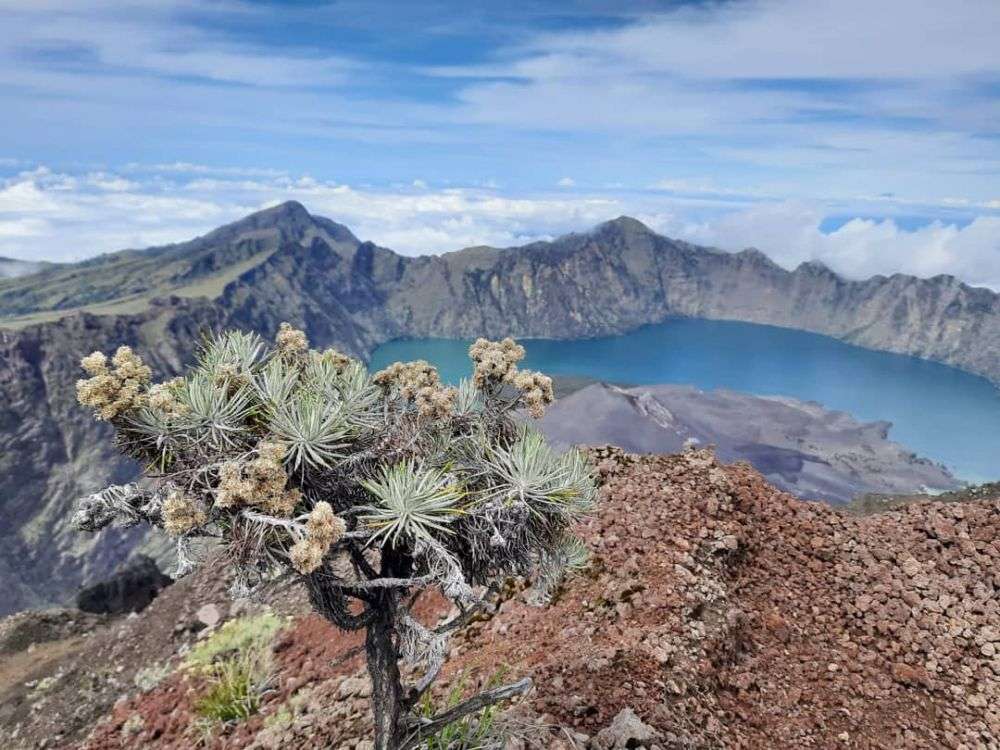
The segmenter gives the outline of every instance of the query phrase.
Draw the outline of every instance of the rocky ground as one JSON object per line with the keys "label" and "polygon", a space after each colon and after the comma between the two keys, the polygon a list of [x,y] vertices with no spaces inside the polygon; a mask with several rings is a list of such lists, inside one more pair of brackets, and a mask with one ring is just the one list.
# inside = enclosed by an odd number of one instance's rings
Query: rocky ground
{"label": "rocky ground", "polygon": [[[483,681],[505,665],[511,678],[532,676],[535,688],[506,714],[512,747],[588,748],[999,748],[1000,732],[1000,507],[995,496],[949,502],[924,500],[862,516],[803,501],[774,489],[748,464],[721,465],[709,451],[643,458],[605,449],[594,453],[604,485],[599,512],[580,530],[592,552],[590,566],[567,581],[550,607],[533,607],[512,587],[494,615],[474,624],[454,644],[443,683]],[[344,636],[309,614],[294,588],[269,603],[292,620],[274,639],[275,678],[258,715],[210,734],[195,732],[194,702],[207,689],[201,677],[177,667],[180,653],[247,606],[227,604],[223,581],[210,569],[171,586],[137,616],[39,629],[50,635],[29,647],[0,628],[1,721],[10,747],[212,748],[367,747],[367,689],[354,637]],[[427,599],[422,614],[427,620],[441,614],[439,603]],[[27,647],[39,657],[26,661]]]}

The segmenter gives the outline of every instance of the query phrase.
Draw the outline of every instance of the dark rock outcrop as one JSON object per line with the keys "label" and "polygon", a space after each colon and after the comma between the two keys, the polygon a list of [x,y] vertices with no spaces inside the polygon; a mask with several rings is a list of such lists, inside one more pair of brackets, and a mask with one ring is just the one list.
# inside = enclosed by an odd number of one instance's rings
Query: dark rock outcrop
{"label": "dark rock outcrop", "polygon": [[81,611],[98,614],[117,614],[129,612],[141,612],[167,586],[173,583],[173,579],[163,573],[152,558],[140,553],[108,579],[81,589],[76,598],[76,605]]}

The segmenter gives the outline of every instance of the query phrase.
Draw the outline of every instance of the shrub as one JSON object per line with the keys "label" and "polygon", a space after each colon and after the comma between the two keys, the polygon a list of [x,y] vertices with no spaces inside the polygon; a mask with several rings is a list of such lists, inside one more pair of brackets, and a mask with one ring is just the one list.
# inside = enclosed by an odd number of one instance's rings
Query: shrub
{"label": "shrub", "polygon": [[[442,728],[439,733],[426,741],[426,750],[484,750],[503,746],[504,738],[496,723],[499,708],[495,703],[484,707],[478,713],[465,715]],[[467,680],[464,673],[450,689],[444,701],[443,710],[452,709],[461,704],[463,694],[467,686]],[[442,711],[428,691],[424,696],[420,706],[420,715],[428,720]],[[487,683],[486,688],[497,688],[504,682],[508,669],[497,670]]]}
{"label": "shrub", "polygon": [[207,667],[221,658],[246,653],[268,650],[274,637],[284,624],[282,619],[270,612],[254,616],[232,619],[225,623],[207,638],[195,646],[185,657],[185,665],[189,667]]}
{"label": "shrub", "polygon": [[202,674],[208,684],[207,690],[194,703],[194,710],[202,719],[212,723],[218,722],[225,723],[245,720],[259,710],[262,698],[271,677],[269,651],[251,648],[212,663],[203,669]]}
{"label": "shrub", "polygon": [[[579,563],[581,547],[569,530],[597,497],[590,470],[578,452],[556,453],[516,413],[539,417],[553,396],[549,377],[517,369],[525,350],[509,338],[499,343],[480,339],[470,348],[473,376],[455,388],[443,386],[434,367],[423,361],[397,363],[374,375],[339,351],[311,351],[304,334],[283,323],[271,348],[253,333],[229,332],[209,341],[186,376],[151,386],[149,369],[126,347],[109,359],[97,352],[83,361],[90,378],[79,382],[80,401],[114,426],[121,451],[147,466],[143,485],[113,486],[80,500],[74,517],[79,529],[97,530],[117,519],[126,525],[149,521],[177,539],[180,575],[194,564],[189,541],[202,535],[221,539],[234,580],[234,595],[244,596],[280,579],[297,578],[305,585],[314,609],[339,628],[364,631],[367,665],[371,678],[376,750],[414,748],[464,717],[529,689],[530,679],[492,688],[430,716],[419,715],[421,700],[443,666],[449,634],[473,619],[511,575],[536,578],[540,599],[559,584],[562,569]],[[438,627],[426,627],[410,614],[415,601],[434,586],[457,606],[458,614]],[[423,676],[412,684],[403,684],[399,661],[423,667]]]}
{"label": "shrub", "polygon": [[191,650],[184,659],[184,666],[207,686],[195,702],[194,711],[200,717],[197,726],[203,734],[209,734],[218,724],[245,720],[258,711],[264,694],[272,678],[272,657],[271,646],[274,636],[285,623],[271,612],[230,620]]}

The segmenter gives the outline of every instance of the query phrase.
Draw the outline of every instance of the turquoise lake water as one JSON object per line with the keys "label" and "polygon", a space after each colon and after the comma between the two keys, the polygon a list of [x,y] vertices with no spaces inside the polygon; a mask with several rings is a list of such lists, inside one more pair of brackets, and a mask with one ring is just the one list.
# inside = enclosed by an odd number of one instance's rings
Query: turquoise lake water
{"label": "turquoise lake water", "polygon": [[[846,411],[862,421],[885,420],[893,424],[889,437],[919,454],[945,464],[960,478],[975,482],[1000,480],[1000,390],[986,380],[940,364],[902,355],[866,350],[826,337],[794,330],[744,323],[690,319],[673,319],[661,324],[646,326],[626,335],[580,340],[522,339],[528,353],[521,366],[554,375],[581,375],[610,381],[634,384],[672,383],[690,384],[703,389],[724,388],[762,395],[784,395],[818,402],[828,408]],[[468,340],[419,339],[391,341],[373,352],[373,371],[395,360],[427,359],[438,367],[444,380],[452,383],[469,374]]]}

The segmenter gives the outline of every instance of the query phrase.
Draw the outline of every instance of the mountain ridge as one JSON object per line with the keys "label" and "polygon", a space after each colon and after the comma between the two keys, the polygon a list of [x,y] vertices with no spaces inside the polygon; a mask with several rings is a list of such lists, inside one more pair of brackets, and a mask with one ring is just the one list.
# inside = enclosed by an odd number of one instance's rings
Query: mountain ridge
{"label": "mountain ridge", "polygon": [[270,338],[284,319],[305,330],[317,347],[335,346],[364,359],[379,343],[406,336],[575,338],[619,333],[677,316],[729,319],[811,330],[862,345],[937,359],[1000,381],[1000,296],[953,280],[936,282],[899,276],[853,283],[814,266],[787,272],[758,251],[731,254],[665,238],[630,218],[605,223],[594,230],[515,248],[472,248],[439,256],[405,257],[354,236],[346,227],[310,214],[300,203],[284,203],[185,243],[116,255],[103,263],[45,270],[26,285],[23,279],[0,282],[0,309],[10,310],[10,299],[35,311],[34,317],[0,319],[0,386],[7,397],[0,405],[0,508],[7,522],[0,531],[0,576],[12,591],[6,607],[15,609],[64,598],[82,582],[106,576],[142,539],[128,530],[87,540],[67,528],[68,511],[74,499],[135,471],[117,456],[105,430],[76,405],[74,390],[80,356],[126,344],[136,348],[161,379],[179,373],[204,333],[226,327],[255,330]]}
{"label": "mountain ridge", "polygon": [[[966,284],[947,274],[924,278],[899,273],[888,276],[878,275],[858,280],[846,279],[818,260],[804,261],[791,271],[779,265],[759,249],[749,248],[734,253],[664,237],[636,219],[624,215],[598,225],[586,232],[571,232],[555,239],[508,247],[474,246],[441,254],[402,257],[371,242],[361,242],[347,227],[320,216],[314,216],[298,201],[287,201],[230,223],[189,241],[139,250],[127,250],[110,253],[76,264],[62,264],[40,274],[49,280],[53,274],[75,275],[75,270],[95,264],[105,265],[121,259],[139,257],[158,260],[164,256],[195,257],[203,260],[200,247],[211,243],[246,242],[256,232],[278,231],[271,250],[284,243],[309,241],[322,229],[331,248],[337,252],[351,254],[361,247],[375,248],[407,263],[424,264],[435,258],[444,260],[457,271],[486,262],[502,262],[503,256],[516,253],[537,259],[540,255],[560,258],[579,251],[581,245],[594,238],[619,243],[640,240],[662,244],[694,254],[716,259],[735,259],[787,276],[804,275],[826,277],[838,285],[863,288],[887,284],[958,287],[964,295],[971,295],[978,306],[998,308],[999,295],[991,290]],[[35,285],[38,274],[0,286],[0,327],[13,316],[71,308],[64,299],[54,306],[38,300],[13,306],[10,300],[19,287]],[[880,346],[876,342],[852,341],[851,333],[822,330],[811,327],[804,329],[837,337],[872,348],[883,348],[942,361],[1000,382],[1000,361],[996,362],[996,372],[986,372],[933,353]],[[200,277],[211,271],[225,270],[227,263],[206,264],[177,279],[177,286]],[[244,256],[228,257],[229,266]],[[107,302],[118,298],[110,295],[97,301]],[[125,297],[127,292],[117,288],[118,297]]]}

